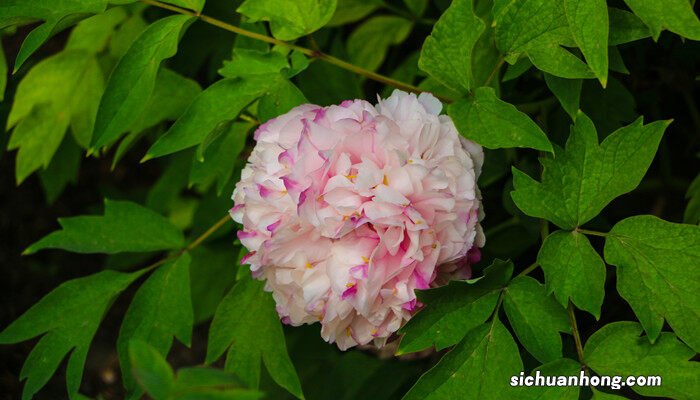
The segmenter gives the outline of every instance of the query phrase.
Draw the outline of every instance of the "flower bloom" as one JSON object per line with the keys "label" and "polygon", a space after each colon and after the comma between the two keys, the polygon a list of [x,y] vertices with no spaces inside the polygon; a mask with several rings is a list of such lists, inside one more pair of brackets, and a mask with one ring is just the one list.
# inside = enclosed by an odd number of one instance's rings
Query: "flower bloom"
{"label": "flower bloom", "polygon": [[375,106],[365,101],[355,100],[327,107],[305,104],[260,126],[254,134],[256,144],[233,194],[235,205],[231,211],[232,218],[244,226],[237,236],[249,252],[242,262],[250,265],[254,277],[266,280],[266,289],[272,292],[282,322],[296,326],[320,321],[322,338],[343,350],[372,342],[379,347],[409,319],[418,307],[415,290],[443,285],[451,279],[465,279],[471,275],[470,264],[478,260],[484,238],[479,222],[481,218],[480,195],[476,183],[483,161],[483,152],[480,146],[459,136],[450,118],[440,114],[442,104],[430,94],[413,95],[398,90]]}

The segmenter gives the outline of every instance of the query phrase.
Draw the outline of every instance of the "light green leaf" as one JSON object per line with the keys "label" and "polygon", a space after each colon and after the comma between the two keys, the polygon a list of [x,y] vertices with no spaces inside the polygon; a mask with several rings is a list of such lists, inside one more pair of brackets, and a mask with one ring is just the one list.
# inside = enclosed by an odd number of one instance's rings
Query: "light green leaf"
{"label": "light green leaf", "polygon": [[236,10],[240,13],[245,15],[253,22],[264,20],[270,22],[272,34],[278,39],[285,40],[293,40],[311,33],[319,29],[329,22],[336,9],[336,0],[247,0]]}
{"label": "light green leaf", "polygon": [[47,203],[51,204],[60,196],[66,186],[70,183],[76,183],[77,179],[78,171],[82,157],[80,148],[70,138],[65,138],[49,165],[46,169],[39,172],[40,181],[45,194]]}
{"label": "light green leaf", "polygon": [[663,1],[651,0],[625,0],[625,2],[636,15],[651,29],[654,40],[657,41],[661,31],[665,29],[684,37],[694,40],[700,40],[700,21],[694,11],[690,1],[684,0],[667,0]]}
{"label": "light green leaf", "polygon": [[267,93],[282,78],[278,76],[269,76],[251,77],[246,79],[234,78],[224,79],[216,82],[197,96],[179,119],[173,125],[149,150],[145,159],[160,157],[169,154],[194,146],[203,142],[207,136],[211,132],[221,123],[233,120],[242,110],[257,98]]}
{"label": "light green leaf", "polygon": [[498,300],[499,294],[512,275],[513,266],[510,261],[497,260],[486,269],[483,278],[472,284],[462,281],[452,281],[445,287],[419,292],[419,300],[427,305],[404,325],[399,332],[403,334],[397,354],[402,354],[424,350],[434,345],[438,351],[457,343],[471,330],[484,322],[492,313]]}
{"label": "light green leaf", "polygon": [[554,294],[557,300],[566,308],[570,299],[579,308],[589,312],[597,319],[599,318],[605,292],[606,269],[602,259],[594,249],[585,235],[575,231],[563,231],[559,230],[549,235],[545,240],[539,252],[537,260],[544,272],[547,291]]}
{"label": "light green leaf", "polygon": [[626,43],[646,38],[651,36],[651,32],[647,26],[635,15],[631,12],[612,7],[608,9],[609,17],[609,31],[608,44],[612,46]]}
{"label": "light green leaf", "polygon": [[44,385],[54,373],[65,356],[70,352],[66,373],[68,392],[71,398],[77,398],[83,370],[90,343],[101,321],[110,305],[121,292],[144,272],[122,273],[106,270],[93,275],[64,282],[48,294],[0,333],[0,344],[16,343],[43,335],[27,358],[20,374],[20,379],[27,379],[24,386],[22,399],[30,399]]}
{"label": "light green leaf", "polygon": [[184,240],[182,233],[168,222],[164,217],[140,205],[126,201],[113,201],[105,199],[105,216],[84,216],[58,219],[63,230],[53,232],[27,248],[24,254],[31,254],[39,250],[49,248],[57,248],[79,253],[106,253],[110,254],[122,252],[144,252],[179,248],[183,246]]}
{"label": "light green leaf", "polygon": [[575,55],[560,45],[562,44],[551,40],[552,36],[546,35],[535,41],[533,45],[528,47],[527,54],[533,65],[543,71],[562,78],[573,79],[582,78],[580,79],[594,78],[594,74],[586,64]]}
{"label": "light green leaf", "polygon": [[588,65],[604,87],[606,87],[608,71],[608,38],[609,24],[608,11],[606,0],[564,0],[564,7],[571,34],[584,56]]}
{"label": "light green leaf", "polygon": [[530,148],[552,152],[552,147],[544,132],[528,116],[517,110],[514,106],[499,99],[493,89],[489,87],[483,87],[476,89],[474,96],[456,102],[448,106],[448,113],[452,118],[459,132],[465,137],[491,149],[519,147]]}
{"label": "light green leaf", "polygon": [[530,216],[544,218],[564,229],[572,229],[582,225],[597,215],[613,199],[636,188],[652,161],[663,133],[671,121],[658,121],[645,125],[641,117],[633,123],[614,132],[599,145],[596,130],[589,118],[579,111],[566,144],[566,149],[556,148],[554,157],[540,158],[544,169],[541,182],[536,181],[517,169],[513,169],[515,191],[511,195],[518,208]]}
{"label": "light green leaf", "polygon": [[116,27],[129,17],[123,7],[115,7],[96,15],[79,22],[71,32],[66,45],[66,49],[79,49],[87,51],[95,55],[105,49]]}
{"label": "light green leaf", "polygon": [[658,337],[665,319],[680,338],[696,351],[700,351],[700,282],[697,269],[700,258],[700,226],[670,223],[649,215],[626,218],[614,226],[606,240],[604,252],[606,261],[617,267],[617,288],[620,294],[632,307],[652,342]]}
{"label": "light green leaf", "polygon": [[545,73],[544,75],[545,81],[547,86],[557,98],[565,111],[570,115],[572,119],[575,119],[578,112],[582,86],[582,80],[578,79],[569,79],[561,78]]}
{"label": "light green leaf", "polygon": [[472,52],[476,43],[484,29],[484,23],[474,14],[472,0],[455,0],[440,18],[433,28],[431,35],[427,37],[423,45],[419,61],[419,67],[444,85],[463,94],[467,93],[471,89],[473,80],[471,67],[472,61]]}
{"label": "light green leaf", "polygon": [[461,398],[487,400],[492,399],[497,400],[510,398],[516,389],[509,385],[511,376],[518,375],[523,369],[517,346],[509,332],[498,319],[494,318],[491,322],[477,327],[469,332],[459,344],[442,358],[439,363],[422,376],[404,397],[404,400],[425,399],[456,399]]}
{"label": "light green leaf", "polygon": [[130,128],[148,103],[156,85],[156,80],[160,64],[163,60],[176,55],[178,42],[185,29],[193,21],[192,17],[181,15],[174,15],[157,21],[150,25],[134,42],[117,64],[111,74],[99,107],[95,124],[95,131],[92,139],[92,148],[97,149],[111,144]]}
{"label": "light green leaf", "polygon": [[160,354],[165,357],[170,350],[174,336],[184,344],[189,346],[191,341],[193,322],[193,311],[190,292],[190,272],[189,268],[191,257],[186,253],[174,260],[158,268],[139,289],[132,301],[121,325],[117,345],[124,385],[131,392],[136,388],[131,373],[131,363],[128,355],[129,343],[134,340],[141,340],[147,343]]}
{"label": "light green leaf", "polygon": [[233,372],[243,380],[251,388],[259,387],[261,359],[273,380],[282,387],[298,398],[303,399],[302,389],[296,372],[287,352],[285,340],[279,318],[275,310],[275,305],[271,295],[263,290],[264,283],[250,278],[238,282],[222,301],[217,310],[210,329],[206,360],[210,363],[216,360],[229,348],[226,360],[226,370]]}
{"label": "light green leaf", "polygon": [[15,127],[7,149],[19,149],[16,161],[16,180],[20,183],[33,172],[40,168],[48,166],[64,137],[67,128],[71,126],[78,143],[84,143],[86,130],[90,128],[96,112],[94,105],[98,101],[103,83],[103,76],[96,59],[88,52],[81,50],[66,50],[44,60],[31,69],[19,85],[7,124],[8,129]]}
{"label": "light green leaf", "polygon": [[623,400],[627,398],[625,397],[619,396],[614,394],[603,392],[591,387],[591,389],[593,393],[591,400]]}
{"label": "light green leaf", "polygon": [[164,400],[168,399],[174,385],[174,374],[172,369],[160,352],[143,340],[136,339],[128,343],[128,355],[130,364],[132,365],[131,372],[141,388],[149,394],[154,400]]}
{"label": "light green leaf", "polygon": [[562,357],[562,345],[560,332],[570,332],[568,316],[564,308],[546,292],[545,287],[533,278],[525,276],[514,279],[509,283],[504,293],[504,307],[509,320],[518,338],[525,348],[542,363],[546,363]]}
{"label": "light green leaf", "polygon": [[374,71],[380,67],[384,60],[387,52],[390,46],[400,44],[407,38],[411,31],[412,25],[411,21],[401,17],[384,15],[371,18],[362,24],[352,32],[347,41],[347,50],[350,61],[357,66]]}
{"label": "light green leaf", "polygon": [[700,363],[689,360],[695,356],[695,352],[683,344],[670,332],[662,332],[653,345],[647,338],[639,336],[643,328],[636,322],[623,321],[608,324],[592,335],[585,344],[584,353],[584,363],[600,375],[641,376],[647,377],[660,376],[661,380],[657,386],[630,386],[632,390],[645,396],[666,397],[681,400],[692,400],[700,397],[700,382],[697,378],[700,374]]}
{"label": "light green leaf", "polygon": [[[550,399],[563,400],[579,400],[579,386],[524,386],[520,388],[520,394],[519,398],[523,400],[546,400]],[[568,358],[561,358],[540,366],[529,375],[534,377],[538,370],[542,377],[552,376],[560,377],[579,376],[582,368],[581,364]]]}
{"label": "light green leaf", "polygon": [[192,162],[192,166],[189,177],[189,184],[196,185],[207,186],[216,180],[217,182],[217,192],[220,193],[227,184],[230,183],[235,164],[239,161],[238,157],[244,147],[249,132],[253,125],[246,122],[237,122],[231,124],[221,135],[210,144],[204,152],[201,160],[195,157]]}
{"label": "light green leaf", "polygon": [[183,368],[177,371],[176,381],[173,389],[174,397],[179,400],[255,400],[263,397],[263,393],[253,390],[241,388],[241,382],[233,375],[219,369],[199,367]]}
{"label": "light green leaf", "polygon": [[14,70],[17,71],[22,65],[47,39],[88,15],[103,12],[107,4],[107,0],[3,0],[0,4],[0,29],[10,26],[25,24],[39,20],[44,22],[27,35],[16,58]]}
{"label": "light green leaf", "polygon": [[331,19],[327,24],[328,27],[340,26],[354,22],[363,19],[381,6],[381,1],[377,0],[338,0],[336,9]]}

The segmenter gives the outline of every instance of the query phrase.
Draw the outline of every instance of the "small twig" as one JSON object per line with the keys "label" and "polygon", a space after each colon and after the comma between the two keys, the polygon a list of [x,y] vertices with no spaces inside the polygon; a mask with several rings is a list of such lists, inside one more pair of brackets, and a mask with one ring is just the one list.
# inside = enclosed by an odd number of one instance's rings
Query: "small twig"
{"label": "small twig", "polygon": [[575,315],[573,304],[569,301],[567,309],[572,330],[572,333],[574,337],[578,358],[579,362],[583,365],[584,363],[584,359],[582,342],[580,336]]}

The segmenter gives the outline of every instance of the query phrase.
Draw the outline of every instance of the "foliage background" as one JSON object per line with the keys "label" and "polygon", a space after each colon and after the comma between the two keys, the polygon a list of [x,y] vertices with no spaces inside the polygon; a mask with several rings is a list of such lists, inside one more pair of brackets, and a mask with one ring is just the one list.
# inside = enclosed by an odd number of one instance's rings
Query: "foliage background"
{"label": "foliage background", "polygon": [[[700,221],[700,113],[697,105],[700,64],[700,24],[685,0],[671,1],[666,9],[652,11],[651,27],[675,27],[652,40],[648,29],[636,40],[618,45],[620,59],[611,52],[606,89],[595,79],[560,81],[527,64],[523,55],[514,67],[502,62],[493,40],[482,39],[480,57],[473,60],[473,83],[460,72],[438,71],[423,62],[418,69],[419,53],[435,22],[448,8],[450,1],[338,1],[338,10],[329,25],[297,40],[300,44],[456,100],[487,81],[504,101],[515,105],[539,125],[553,144],[564,146],[572,119],[566,111],[576,110],[576,89],[580,83],[580,109],[594,122],[600,139],[643,114],[645,122],[673,119],[640,186],[615,199],[584,227],[607,233],[617,222],[634,215],[651,214],[670,222],[696,224]],[[109,269],[120,271],[137,269],[161,258],[162,251],[114,254],[81,254],[52,250],[22,257],[22,251],[57,228],[57,217],[102,214],[103,199],[130,200],[156,210],[186,234],[188,244],[230,208],[229,195],[247,150],[242,149],[239,159],[204,171],[204,179],[187,180],[194,153],[192,149],[140,163],[151,146],[183,112],[197,90],[169,96],[183,104],[169,104],[169,114],[135,140],[133,146],[115,163],[115,147],[86,158],[70,134],[50,165],[17,184],[17,151],[6,151],[12,130],[0,136],[1,232],[0,263],[2,267],[0,325],[3,329],[62,282]],[[343,354],[318,338],[318,326],[284,329],[288,348],[306,398],[358,398],[370,392],[373,398],[400,398],[446,351],[416,360],[382,360],[358,349]],[[502,139],[487,151],[485,172],[480,183],[485,201],[487,244],[478,272],[496,258],[513,260],[516,275],[534,263],[544,236],[557,227],[522,213],[512,202],[512,165],[539,179],[538,151],[514,147],[539,147],[531,142]],[[228,224],[192,254],[191,276],[195,322],[190,349],[176,340],[167,359],[175,369],[203,363],[207,349],[209,322],[215,307],[235,280],[239,245],[232,243],[232,224]],[[175,55],[162,64],[205,88],[222,78],[216,72],[232,55],[232,47],[265,51],[258,42],[237,38],[234,34],[197,20],[184,32]],[[102,321],[88,355],[80,392],[91,397],[124,398],[116,346],[120,325],[143,278],[120,295]],[[291,79],[310,102],[326,105],[350,98],[374,99],[377,93],[388,95],[391,87],[317,59]],[[618,275],[613,266],[606,266],[605,295],[599,320],[587,311],[575,311],[582,343],[609,323],[640,319],[616,289]],[[4,126],[20,82],[45,59],[64,50],[72,29],[54,34],[9,77],[0,111],[0,120]],[[19,373],[37,339],[1,347],[0,392],[19,399],[22,389]],[[651,360],[662,376],[698,380],[698,364],[689,365],[680,344],[673,342],[678,354]],[[266,24],[241,21],[237,1],[207,0],[203,14],[266,34]],[[11,73],[24,40],[40,23],[2,29],[2,49]],[[173,13],[139,3],[122,6],[136,31]],[[693,254],[669,268],[668,274],[685,273],[689,280],[698,282],[699,240],[696,228],[685,235]],[[106,83],[108,72],[135,37],[123,32],[121,45],[112,37],[98,54]],[[65,366],[61,366],[36,398],[65,398]],[[289,396],[262,367],[260,389],[271,398]],[[697,385],[676,391],[672,379],[665,391],[642,394],[688,399],[699,393]],[[484,22],[485,35],[494,32],[490,1],[477,1],[474,9]],[[697,332],[698,295],[682,297],[687,313],[685,321]],[[651,1],[608,1],[609,7],[637,10],[656,2]],[[520,356],[527,372],[539,366],[541,362],[519,343]],[[562,333],[564,358],[578,359],[574,338]],[[580,73],[591,79],[590,71],[572,72],[564,66],[537,66],[564,75]],[[423,71],[438,77],[452,73],[453,90],[443,87]],[[246,120],[264,119],[264,110],[254,106],[245,111]],[[259,72],[276,61],[267,57],[262,64],[239,64]],[[604,238],[589,236],[594,249],[603,256]],[[66,98],[95,100],[83,87]],[[627,388],[615,393],[633,399],[641,395]],[[455,38],[470,31],[448,21],[459,29],[446,35]],[[536,267],[528,274],[544,283],[543,271]],[[0,26],[8,25],[8,14],[0,5]],[[284,40],[296,38],[276,30],[274,20],[271,32]],[[578,393],[557,393],[556,398],[578,398]],[[199,2],[172,2],[195,8]],[[500,319],[515,333],[503,311]],[[590,398],[591,390],[583,389],[580,398]],[[223,157],[237,144],[221,149]],[[551,314],[566,314],[563,306]],[[554,371],[563,372],[566,368],[555,365]],[[592,26],[598,15],[588,17]],[[40,14],[22,16],[43,19]],[[292,95],[285,101],[299,101]],[[213,365],[223,368],[222,360]]]}

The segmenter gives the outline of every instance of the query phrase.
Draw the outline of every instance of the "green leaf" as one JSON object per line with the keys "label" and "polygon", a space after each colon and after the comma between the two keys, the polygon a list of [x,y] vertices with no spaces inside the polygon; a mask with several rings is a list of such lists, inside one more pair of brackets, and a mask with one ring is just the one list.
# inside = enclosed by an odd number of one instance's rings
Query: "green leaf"
{"label": "green leaf", "polygon": [[[519,395],[522,400],[545,400],[549,399],[566,400],[579,400],[579,386],[521,386]],[[581,364],[568,358],[561,358],[540,366],[533,371],[529,376],[535,376],[538,371],[542,377],[553,376],[558,377],[579,376],[582,367]]]}
{"label": "green leaf", "polygon": [[69,183],[76,183],[79,168],[82,157],[80,148],[70,139],[66,137],[47,168],[39,173],[41,184],[45,194],[47,203],[52,204],[58,198]]}
{"label": "green leaf", "polygon": [[1,42],[0,45],[0,103],[4,100],[5,91],[7,82],[8,72],[7,62],[5,54]]}
{"label": "green leaf", "polygon": [[373,71],[377,69],[382,65],[390,46],[402,43],[409,35],[413,26],[412,22],[404,18],[396,16],[388,16],[384,15],[371,18],[365,22],[352,32],[347,41],[347,50],[350,61],[357,66]]}
{"label": "green leaf", "polygon": [[546,292],[545,287],[536,280],[526,276],[513,279],[504,292],[504,307],[509,320],[519,340],[530,353],[542,363],[546,363],[562,357],[562,345],[560,332],[570,332],[568,316],[564,308]]}
{"label": "green leaf", "polygon": [[258,388],[260,380],[260,365],[262,359],[268,372],[274,381],[298,398],[303,399],[302,389],[296,372],[287,352],[285,340],[279,318],[275,310],[275,305],[271,295],[263,290],[264,283],[248,278],[238,282],[223,300],[217,309],[210,329],[206,360],[209,364],[217,359],[229,348],[226,363],[226,370],[236,373],[250,388]]}
{"label": "green leaf", "polygon": [[269,93],[263,96],[258,103],[258,119],[262,123],[286,113],[293,108],[309,102],[298,87],[288,79],[281,79],[276,86],[271,89]]}
{"label": "green leaf", "polygon": [[327,24],[328,27],[333,27],[348,24],[362,19],[377,9],[381,6],[381,2],[377,0],[338,0],[336,9],[331,19]]}
{"label": "green leaf", "polygon": [[79,22],[71,32],[66,45],[66,49],[79,49],[88,51],[93,54],[97,54],[105,49],[116,27],[129,17],[123,7],[115,7],[96,15]]}
{"label": "green leaf", "polygon": [[691,184],[687,190],[686,195],[687,200],[688,198],[688,203],[684,213],[683,222],[690,224],[700,224],[700,174],[698,174]]}
{"label": "green leaf", "polygon": [[579,308],[589,312],[597,319],[599,318],[605,292],[606,269],[602,259],[594,249],[585,235],[575,231],[559,231],[552,232],[545,240],[539,252],[537,260],[544,272],[547,291],[554,294],[557,300],[566,308],[570,299]]}
{"label": "green leaf", "polygon": [[79,253],[106,253],[110,254],[122,252],[144,252],[179,248],[183,246],[184,240],[182,233],[168,222],[164,217],[138,204],[126,201],[114,201],[105,199],[105,216],[83,216],[59,219],[62,230],[53,232],[27,248],[24,254],[31,254],[39,250],[50,248],[57,248]]}
{"label": "green leaf", "polygon": [[591,388],[591,389],[593,393],[591,400],[623,400],[627,398],[620,396],[613,394],[600,391],[592,387]]}
{"label": "green leaf", "polygon": [[608,8],[609,18],[609,33],[608,42],[610,46],[626,43],[646,38],[651,36],[651,32],[647,26],[637,16],[630,12],[616,8]]}
{"label": "green leaf", "polygon": [[246,77],[250,76],[276,74],[281,72],[284,68],[288,68],[289,64],[285,55],[276,51],[266,51],[266,52],[255,50],[234,48],[233,53],[232,60],[224,62],[223,67],[219,70],[219,74],[227,78]]}
{"label": "green leaf", "polygon": [[191,290],[195,324],[208,320],[213,316],[217,307],[235,281],[235,275],[232,271],[232,264],[237,260],[231,255],[237,253],[236,249],[232,250],[230,244],[215,247],[207,246],[201,246],[191,252],[192,259],[191,268]]}
{"label": "green leaf", "polygon": [[426,9],[428,4],[428,0],[403,0],[404,3],[414,16],[419,16],[423,15]]}
{"label": "green leaf", "polygon": [[482,87],[475,90],[474,96],[456,102],[448,106],[448,113],[452,118],[459,132],[465,137],[491,149],[519,147],[535,149],[552,152],[552,147],[544,132],[526,115],[519,111],[512,105],[499,99],[493,89],[489,87]]}
{"label": "green leaf", "polygon": [[526,72],[533,66],[531,61],[527,58],[520,58],[513,65],[508,65],[506,71],[502,77],[502,81],[505,82],[516,79],[522,75]]}
{"label": "green leaf", "polygon": [[671,121],[658,121],[645,125],[641,117],[633,123],[614,132],[599,145],[596,130],[592,122],[586,115],[579,111],[564,149],[556,148],[554,157],[540,158],[544,169],[541,182],[536,181],[517,169],[513,169],[515,191],[511,195],[515,203],[525,214],[535,217],[544,218],[564,229],[572,229],[580,226],[599,214],[604,207],[615,198],[636,188],[650,165],[664,131]]}
{"label": "green leaf", "polygon": [[700,351],[700,282],[697,271],[698,261],[700,257],[700,226],[670,223],[649,215],[626,218],[614,226],[606,239],[604,252],[606,261],[617,267],[617,287],[620,294],[632,307],[652,342],[658,337],[665,319],[677,335],[696,351]]}
{"label": "green leaf", "polygon": [[64,137],[67,128],[72,125],[76,138],[80,144],[84,141],[85,126],[91,125],[96,112],[94,105],[98,101],[103,83],[102,73],[96,59],[84,50],[66,50],[42,61],[29,71],[18,87],[7,124],[8,130],[15,127],[7,149],[19,149],[16,160],[16,177],[18,184],[37,169],[48,166]]}
{"label": "green leaf", "polygon": [[568,24],[563,2],[546,0],[518,0],[514,1],[496,0],[494,4],[494,22],[496,33],[495,37],[497,46],[509,63],[513,63],[521,53],[525,53],[537,68],[548,73],[564,78],[594,78],[593,74],[586,64],[564,47],[572,47],[576,45]]}
{"label": "green leaf", "polygon": [[189,346],[191,341],[193,322],[193,311],[190,292],[190,272],[189,268],[191,257],[186,253],[174,260],[158,268],[139,289],[132,301],[122,323],[117,342],[117,347],[124,384],[128,390],[133,391],[135,385],[130,372],[131,368],[130,360],[128,355],[129,343],[135,340],[141,340],[148,344],[165,358],[170,350],[174,336],[184,344]]}
{"label": "green leaf", "polygon": [[193,21],[193,17],[182,15],[174,15],[157,21],[152,24],[137,38],[117,64],[111,74],[101,101],[97,115],[92,143],[92,148],[97,149],[111,144],[130,128],[146,106],[155,88],[159,67],[162,61],[175,55],[180,37],[189,24]]}
{"label": "green leaf", "polygon": [[201,160],[195,157],[192,162],[192,166],[189,176],[189,183],[197,185],[207,186],[215,180],[217,181],[217,192],[221,193],[225,186],[230,182],[233,172],[235,164],[239,161],[238,157],[243,149],[249,132],[253,125],[246,122],[237,122],[231,124],[228,129],[209,145],[204,152]]}
{"label": "green leaf", "polygon": [[545,73],[544,75],[545,81],[547,86],[557,98],[565,111],[575,120],[579,107],[582,85],[582,80],[578,79],[569,79],[561,78]]}
{"label": "green leaf", "polygon": [[509,384],[511,376],[519,374],[523,369],[517,346],[509,332],[498,319],[494,318],[490,323],[481,325],[470,331],[458,345],[441,359],[439,363],[422,376],[404,397],[404,400],[423,399],[455,399],[459,398],[488,400],[510,398],[514,390]]}
{"label": "green leaf", "polygon": [[163,2],[171,4],[188,9],[192,10],[198,13],[202,11],[206,0],[163,0]]}
{"label": "green leaf", "polygon": [[14,70],[17,71],[22,65],[47,39],[83,18],[88,14],[102,13],[107,5],[107,0],[34,0],[30,1],[22,0],[3,0],[0,6],[0,29],[10,26],[32,22],[40,20],[45,22],[27,35],[16,58]]}
{"label": "green leaf", "polygon": [[512,275],[513,265],[510,261],[497,260],[485,270],[483,278],[474,283],[462,281],[452,281],[446,286],[439,288],[419,292],[419,300],[427,305],[404,325],[399,332],[403,334],[397,354],[402,354],[424,350],[434,345],[437,351],[458,343],[471,330],[483,323],[492,313],[498,300],[499,294]]}
{"label": "green leaf", "polygon": [[231,78],[218,81],[203,91],[200,95],[196,97],[180,118],[173,125],[149,150],[144,160],[164,156],[194,146],[203,142],[209,133],[213,131],[220,123],[233,120],[243,109],[256,99],[269,91],[282,78],[278,75],[246,78]]}
{"label": "green leaf", "polygon": [[419,67],[444,85],[463,94],[467,93],[471,89],[473,80],[471,67],[472,61],[472,52],[476,43],[484,29],[484,23],[474,14],[472,0],[455,0],[440,18],[433,28],[431,35],[427,37],[423,45],[419,61]]}
{"label": "green leaf", "polygon": [[93,275],[64,282],[48,294],[0,333],[0,344],[16,343],[43,335],[27,358],[20,374],[20,379],[27,379],[23,391],[22,399],[30,399],[48,381],[66,355],[70,352],[66,373],[67,388],[71,398],[77,397],[86,358],[91,341],[101,321],[110,305],[121,292],[144,272],[122,273],[106,270]]}
{"label": "green leaf", "polygon": [[129,361],[132,367],[131,372],[141,388],[147,392],[154,400],[163,400],[168,399],[174,385],[174,374],[172,369],[160,352],[146,342],[138,339],[136,339],[128,343],[128,351]]}
{"label": "green leaf", "polygon": [[234,375],[218,369],[199,367],[185,368],[178,370],[174,387],[173,392],[178,400],[253,400],[263,398],[263,393],[248,389],[241,388],[241,383]]}
{"label": "green leaf", "polygon": [[662,332],[653,345],[647,338],[639,336],[643,328],[636,322],[623,321],[606,325],[589,338],[584,349],[584,363],[600,375],[641,376],[649,377],[660,376],[661,380],[657,386],[631,386],[632,390],[645,396],[666,397],[681,400],[692,400],[700,397],[700,382],[697,378],[700,374],[700,364],[689,360],[695,356],[695,352],[679,341],[672,333]]}
{"label": "green leaf", "polygon": [[563,3],[570,31],[576,43],[581,50],[585,58],[588,65],[604,87],[606,87],[608,71],[608,38],[609,24],[608,11],[606,0],[565,0]]}
{"label": "green leaf", "polygon": [[336,9],[336,0],[247,0],[236,10],[240,13],[245,15],[253,22],[264,20],[270,22],[272,34],[279,40],[293,40],[311,33],[319,29],[329,22]]}
{"label": "green leaf", "polygon": [[700,40],[700,21],[694,11],[690,2],[686,0],[667,0],[662,2],[654,0],[625,0],[625,2],[636,15],[651,29],[654,40],[658,40],[661,30],[666,29],[679,35],[694,40]]}

